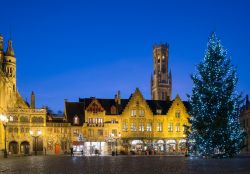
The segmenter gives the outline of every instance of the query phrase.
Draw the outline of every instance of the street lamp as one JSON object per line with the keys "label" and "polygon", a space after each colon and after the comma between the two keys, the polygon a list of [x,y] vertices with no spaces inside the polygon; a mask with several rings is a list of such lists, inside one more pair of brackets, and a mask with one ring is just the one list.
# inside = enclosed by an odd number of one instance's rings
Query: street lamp
{"label": "street lamp", "polygon": [[31,129],[30,134],[35,140],[35,155],[37,155],[37,149],[38,139],[42,133],[41,129],[40,131],[39,129],[35,134]]}
{"label": "street lamp", "polygon": [[118,155],[117,152],[117,143],[118,145],[117,141],[119,137],[120,138],[121,137],[121,133],[119,133],[117,138],[116,139],[116,157]]}
{"label": "street lamp", "polygon": [[7,154],[6,141],[6,132],[8,131],[6,131],[8,120],[7,116],[5,115],[0,114],[0,120],[3,124],[5,133],[5,139],[4,137],[5,142],[4,157],[5,158],[7,158]]}

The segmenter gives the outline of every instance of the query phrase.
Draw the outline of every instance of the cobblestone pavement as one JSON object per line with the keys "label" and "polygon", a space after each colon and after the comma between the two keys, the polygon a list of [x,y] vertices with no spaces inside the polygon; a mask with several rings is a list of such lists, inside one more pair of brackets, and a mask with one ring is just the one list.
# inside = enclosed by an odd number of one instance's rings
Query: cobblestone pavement
{"label": "cobblestone pavement", "polygon": [[145,174],[154,173],[159,174],[163,173],[176,174],[186,173],[203,174],[240,173],[250,173],[250,156],[243,156],[231,159],[204,159],[180,157],[168,156],[119,156],[81,157],[59,156],[29,156],[25,157],[14,157],[6,159],[0,158],[0,173],[12,173],[35,174],[39,173],[46,174],[76,174],[80,173],[113,174],[141,174],[141,173]]}

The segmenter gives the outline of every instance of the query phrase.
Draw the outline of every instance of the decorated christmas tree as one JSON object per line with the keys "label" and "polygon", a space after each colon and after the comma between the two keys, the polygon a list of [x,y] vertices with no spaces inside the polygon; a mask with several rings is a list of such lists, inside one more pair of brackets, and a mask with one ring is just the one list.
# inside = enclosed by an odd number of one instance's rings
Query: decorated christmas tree
{"label": "decorated christmas tree", "polygon": [[215,33],[212,33],[209,38],[204,59],[201,63],[197,65],[197,72],[191,76],[193,83],[192,95],[188,97],[191,107],[190,118],[191,126],[191,132],[189,135],[189,140],[194,142],[194,148],[197,154],[208,157],[214,156],[216,153],[226,157],[231,157],[235,155],[239,152],[243,145],[245,134],[244,130],[240,126],[239,117],[242,104],[241,96],[236,91],[236,87],[238,79],[236,73],[236,69],[232,64],[218,38],[217,38]]}

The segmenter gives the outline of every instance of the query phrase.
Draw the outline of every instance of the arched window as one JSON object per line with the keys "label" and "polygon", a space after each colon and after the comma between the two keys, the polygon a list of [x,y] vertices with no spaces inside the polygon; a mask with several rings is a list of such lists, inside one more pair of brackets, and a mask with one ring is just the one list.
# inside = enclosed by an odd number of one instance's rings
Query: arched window
{"label": "arched window", "polygon": [[143,117],[145,115],[145,111],[142,109],[140,109],[139,112],[139,116]]}
{"label": "arched window", "polygon": [[112,107],[111,105],[111,114],[113,115],[117,114],[116,109],[117,108],[113,105]]}
{"label": "arched window", "polygon": [[75,116],[73,120],[73,124],[78,125],[79,123],[79,117],[77,116]]}
{"label": "arched window", "polygon": [[26,116],[21,116],[20,118],[20,122],[27,122],[25,123],[29,122],[29,118]]}

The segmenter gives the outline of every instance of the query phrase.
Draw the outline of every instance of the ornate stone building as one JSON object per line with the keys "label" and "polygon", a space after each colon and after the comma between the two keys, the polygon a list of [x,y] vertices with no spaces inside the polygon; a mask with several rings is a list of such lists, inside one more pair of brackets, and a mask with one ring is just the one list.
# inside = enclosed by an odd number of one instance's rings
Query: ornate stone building
{"label": "ornate stone building", "polygon": [[[77,154],[84,152],[85,155],[91,155],[96,153],[105,154],[110,154],[115,151],[126,154],[157,153],[184,153],[186,143],[184,129],[184,125],[188,124],[187,102],[182,102],[179,96],[171,100],[172,81],[171,72],[168,72],[168,45],[158,45],[154,47],[153,55],[154,65],[154,74],[152,77],[152,100],[145,100],[138,87],[135,91],[128,99],[121,99],[120,91],[113,99],[87,98],[81,98],[76,102],[70,102],[65,99],[64,114],[61,116],[47,114],[47,110],[43,108],[39,109],[35,108],[35,95],[32,91],[30,105],[21,98],[16,86],[16,60],[11,40],[9,40],[7,49],[4,51],[3,36],[0,37],[0,114],[6,115],[9,121],[7,127],[7,151],[11,154],[29,154],[37,150],[41,153],[56,154],[69,153],[71,146]],[[4,148],[4,132],[3,125],[0,121],[0,150]],[[34,138],[35,133],[39,133],[39,139]],[[30,134],[31,130],[34,134]]]}
{"label": "ornate stone building", "polygon": [[171,99],[172,91],[172,75],[168,68],[169,52],[169,45],[167,44],[161,44],[159,45],[155,45],[153,48],[153,61],[154,69],[153,74],[151,78],[151,98],[154,100],[169,100]]}
{"label": "ornate stone building", "polygon": [[[31,108],[28,103],[23,100],[18,91],[16,85],[16,60],[11,40],[8,41],[8,45],[6,51],[4,51],[4,40],[2,35],[0,35],[0,114],[7,116],[8,120],[6,132],[7,136],[6,138],[7,150],[10,154],[21,154],[30,153],[30,149],[34,148],[33,138],[30,134],[30,131],[35,131],[40,130],[43,132],[45,131],[46,119],[46,109],[35,109],[34,100],[31,104]],[[3,150],[5,142],[4,139],[4,130],[3,125],[0,120],[0,150]],[[38,150],[42,150],[43,139],[41,135],[38,144]],[[34,98],[34,92],[33,95]]]}

